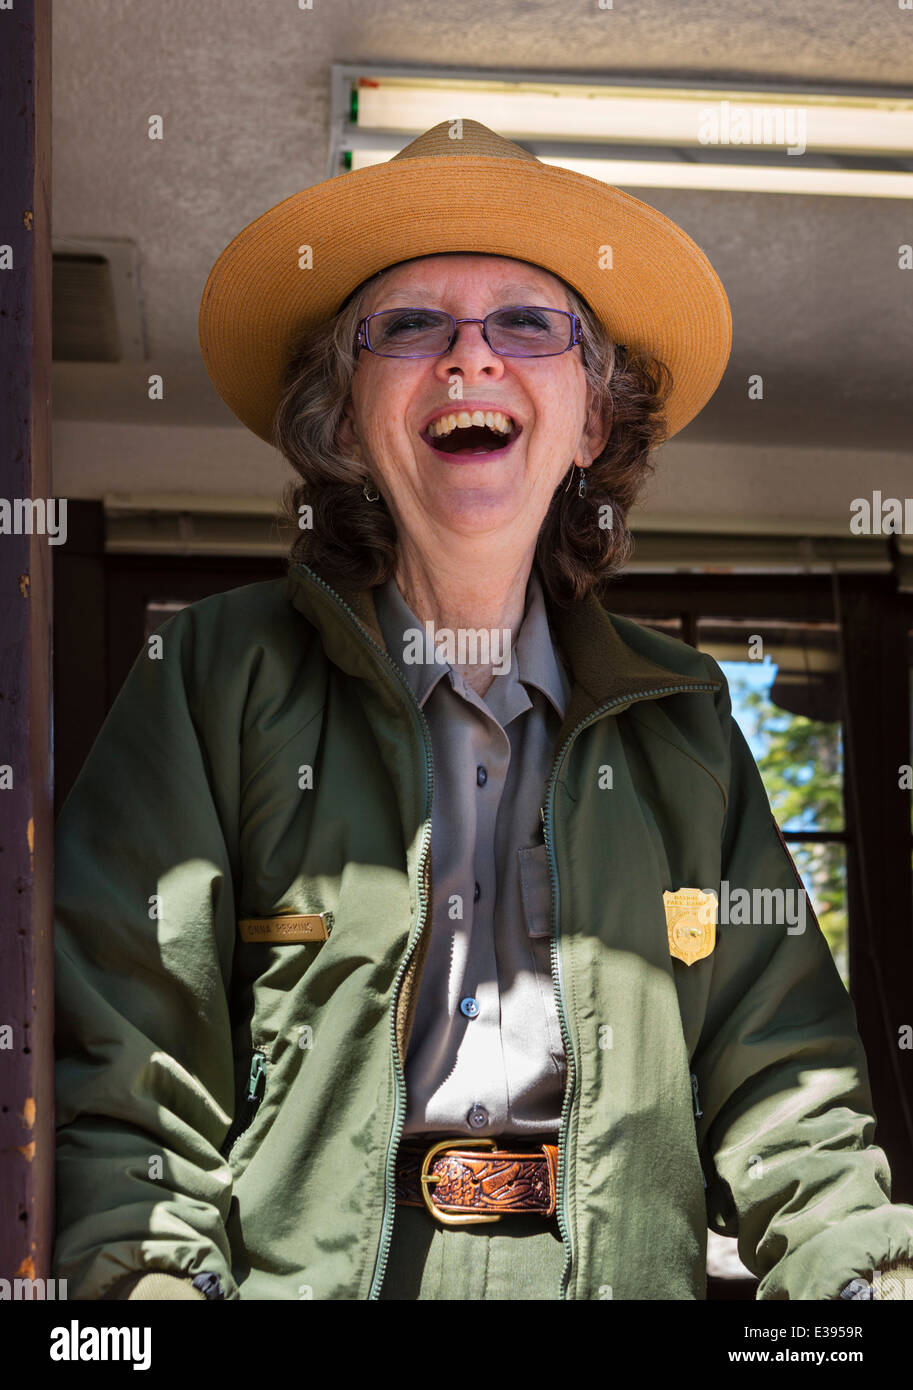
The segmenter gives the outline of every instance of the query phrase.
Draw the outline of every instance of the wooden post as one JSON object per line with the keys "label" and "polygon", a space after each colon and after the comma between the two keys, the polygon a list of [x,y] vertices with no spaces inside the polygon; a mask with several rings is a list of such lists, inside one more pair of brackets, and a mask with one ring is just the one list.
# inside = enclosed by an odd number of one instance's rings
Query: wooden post
{"label": "wooden post", "polygon": [[107,689],[105,535],[104,504],[98,499],[68,499],[66,544],[54,547],[53,560],[54,601],[53,649],[54,729],[54,813],[56,818],[108,713]]}
{"label": "wooden post", "polygon": [[[847,707],[845,711],[847,820],[854,833],[847,867],[850,914],[850,982],[867,1059],[876,1121],[874,1140],[886,1153],[892,1170],[892,1202],[913,1203],[913,1089],[908,1051],[901,1049],[902,1030],[909,1025],[913,1011],[913,880],[911,876],[909,792],[900,788],[900,766],[909,762],[908,615],[887,584],[881,594],[846,581],[841,583],[843,644],[852,657],[846,664]],[[877,717],[873,717],[873,691],[878,692]]]}
{"label": "wooden post", "polygon": [[2,0],[0,7],[0,363],[0,509],[0,844],[0,1279],[44,1278],[48,1276],[53,1232],[54,1117],[53,1112],[53,969],[52,946],[53,858],[52,774],[50,751],[51,665],[51,561],[44,506],[51,497],[49,446],[51,330],[50,140],[51,0]]}

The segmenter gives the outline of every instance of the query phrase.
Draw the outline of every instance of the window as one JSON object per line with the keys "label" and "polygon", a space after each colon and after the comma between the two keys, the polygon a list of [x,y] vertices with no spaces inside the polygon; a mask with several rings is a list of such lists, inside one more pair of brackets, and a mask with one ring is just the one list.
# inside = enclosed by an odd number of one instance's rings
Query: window
{"label": "window", "polygon": [[697,626],[698,646],[718,661],[729,683],[733,712],[755,758],[774,814],[793,855],[811,905],[830,946],[843,982],[849,988],[846,888],[846,841],[839,636],[836,624],[808,624],[763,620],[702,618]]}

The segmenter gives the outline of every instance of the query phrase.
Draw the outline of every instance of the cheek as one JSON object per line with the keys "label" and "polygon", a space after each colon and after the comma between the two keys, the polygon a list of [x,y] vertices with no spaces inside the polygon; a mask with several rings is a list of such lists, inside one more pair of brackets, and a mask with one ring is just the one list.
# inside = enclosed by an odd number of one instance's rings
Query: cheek
{"label": "cheek", "polygon": [[586,406],[585,378],[581,369],[574,370],[571,363],[571,369],[563,372],[546,383],[539,383],[540,389],[536,390],[536,383],[530,383],[536,411],[536,423],[535,436],[553,446],[560,443],[574,448],[583,426]]}
{"label": "cheek", "polygon": [[573,403],[566,397],[556,398],[547,404],[547,412],[537,419],[528,443],[529,457],[540,465],[536,474],[542,474],[544,484],[550,477],[556,482],[567,470],[580,441],[582,421],[581,415]]}
{"label": "cheek", "polygon": [[352,397],[360,419],[360,429],[369,447],[388,448],[395,444],[400,453],[403,440],[409,436],[407,421],[409,405],[415,390],[415,385],[408,371],[391,369],[391,365],[382,359],[374,358],[361,381],[356,377],[353,382]]}

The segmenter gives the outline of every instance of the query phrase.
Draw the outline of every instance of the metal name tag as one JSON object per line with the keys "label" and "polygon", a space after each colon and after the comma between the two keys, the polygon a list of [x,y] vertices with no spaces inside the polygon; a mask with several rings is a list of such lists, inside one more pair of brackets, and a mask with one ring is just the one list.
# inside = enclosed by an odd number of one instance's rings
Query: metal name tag
{"label": "metal name tag", "polygon": [[328,940],[330,926],[329,913],[316,914],[280,915],[268,917],[239,919],[238,924],[244,942],[286,943],[298,943]]}

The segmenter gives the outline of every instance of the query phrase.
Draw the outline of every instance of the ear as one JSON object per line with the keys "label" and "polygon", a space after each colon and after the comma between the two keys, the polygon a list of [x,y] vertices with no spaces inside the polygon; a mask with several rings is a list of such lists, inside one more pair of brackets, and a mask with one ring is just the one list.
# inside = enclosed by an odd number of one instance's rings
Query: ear
{"label": "ear", "polygon": [[586,420],[581,438],[581,448],[586,462],[582,463],[575,459],[579,466],[588,467],[603,451],[611,434],[611,421],[604,417],[597,406],[595,395],[591,392],[588,399],[588,407]]}
{"label": "ear", "polygon": [[336,434],[338,444],[355,458],[360,460],[360,451],[357,430],[351,405],[351,399],[349,399],[343,409],[343,413],[337,426]]}

